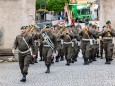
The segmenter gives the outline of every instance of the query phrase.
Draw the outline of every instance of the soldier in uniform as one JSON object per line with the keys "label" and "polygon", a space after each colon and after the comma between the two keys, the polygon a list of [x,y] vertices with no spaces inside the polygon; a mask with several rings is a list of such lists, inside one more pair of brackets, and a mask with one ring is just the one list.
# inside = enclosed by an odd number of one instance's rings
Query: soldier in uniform
{"label": "soldier in uniform", "polygon": [[96,38],[93,38],[93,52],[92,50],[93,54],[93,59],[91,60],[96,61],[96,57],[100,56],[98,55],[99,49],[99,43],[98,39],[99,37],[99,33],[97,29],[97,26],[95,25],[92,26],[93,32],[94,33]]}
{"label": "soldier in uniform", "polygon": [[[63,31],[63,29],[66,27],[58,26],[55,31],[55,33],[57,41],[57,45],[56,50],[58,51],[58,55],[56,57],[56,61],[54,62],[59,62],[59,57],[61,62],[62,61],[64,60],[63,53],[63,48],[61,42],[61,38],[60,37]],[[60,57],[61,57],[61,58],[60,59]]]}
{"label": "soldier in uniform", "polygon": [[113,28],[112,30],[111,23],[112,22],[108,21],[106,23],[106,27],[102,34],[103,40],[103,47],[105,52],[105,56],[106,60],[105,64],[111,64],[113,52],[114,45],[113,42],[113,37],[115,36],[115,32]]}
{"label": "soldier in uniform", "polygon": [[80,50],[78,49],[80,49],[78,43],[80,40],[79,34],[77,33],[79,33],[77,28],[77,31],[76,28],[75,29],[73,25],[69,26],[72,28],[72,32],[73,36],[72,42],[74,43],[74,47],[71,49],[73,49],[72,56],[72,63],[76,62],[77,60],[78,55]]}
{"label": "soldier in uniform", "polygon": [[70,33],[71,29],[68,25],[66,29],[61,36],[61,38],[63,41],[63,49],[66,61],[67,61],[66,65],[69,66],[71,62],[72,54],[73,42],[72,43],[73,36],[74,35]]}
{"label": "soldier in uniform", "polygon": [[[28,73],[29,62],[31,57],[31,56],[35,57],[34,51],[35,53],[35,51],[33,42],[32,37],[27,34],[26,31],[27,28],[25,27],[21,27],[21,34],[17,36],[16,37],[13,47],[12,51],[14,54],[16,48],[17,49],[18,47],[19,54],[18,52],[19,56],[19,64],[21,72],[23,76],[21,80],[19,81],[24,82],[26,81],[26,76]],[[32,48],[32,52],[31,50]]]}
{"label": "soldier in uniform", "polygon": [[[52,33],[51,28],[48,24],[46,27],[42,32],[41,34],[42,34],[42,36],[44,40],[44,42],[43,42],[43,56],[45,61],[45,65],[46,65],[47,69],[45,73],[50,73],[51,60],[52,60],[53,51],[56,52],[57,41],[55,35]],[[49,39],[49,40],[51,40],[51,42],[50,41],[46,41],[45,38],[43,37],[43,34],[46,34]],[[51,46],[50,46],[50,44],[48,44],[48,42],[51,43]],[[51,47],[51,46],[53,46]],[[51,42],[52,42],[52,43]],[[53,47],[53,48],[52,48]]]}
{"label": "soldier in uniform", "polygon": [[90,36],[91,34],[94,38],[95,36],[89,29],[89,24],[87,23],[85,23],[85,27],[79,34],[81,37],[82,38],[81,43],[81,47],[84,61],[84,65],[88,65],[89,63],[90,54],[91,50],[92,46],[91,48],[92,42],[91,44],[92,39],[91,41]]}
{"label": "soldier in uniform", "polygon": [[39,44],[38,36],[37,27],[35,25],[34,28],[36,28],[36,33],[35,31],[32,35],[34,43],[35,51],[36,56],[33,61],[35,62],[33,63],[38,63],[37,58],[38,58],[38,54]]}

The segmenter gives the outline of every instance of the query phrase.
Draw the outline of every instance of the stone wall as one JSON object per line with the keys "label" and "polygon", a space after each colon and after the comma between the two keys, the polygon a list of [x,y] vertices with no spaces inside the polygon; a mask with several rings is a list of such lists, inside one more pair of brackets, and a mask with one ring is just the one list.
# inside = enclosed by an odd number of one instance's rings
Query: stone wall
{"label": "stone wall", "polygon": [[115,30],[115,8],[114,10],[115,4],[115,0],[100,0],[100,26],[101,28],[104,24],[105,26],[106,21],[109,20],[112,22],[112,26]]}
{"label": "stone wall", "polygon": [[24,25],[27,25],[34,24],[34,22],[30,15],[31,14],[32,14],[34,19],[35,17],[35,0],[0,0],[0,32],[1,30],[3,34],[2,39],[2,45],[0,45],[0,48],[12,48],[13,43],[16,36],[17,35],[20,33],[20,27]]}
{"label": "stone wall", "polygon": [[[115,0],[100,0],[100,26],[101,28],[104,24],[105,26],[106,21],[109,20],[110,20],[112,24],[112,28],[115,29],[115,8],[114,10],[115,4]],[[114,49],[113,54],[114,52],[113,56],[115,59],[115,47],[114,45]],[[114,39],[115,39],[115,38],[114,37]]]}

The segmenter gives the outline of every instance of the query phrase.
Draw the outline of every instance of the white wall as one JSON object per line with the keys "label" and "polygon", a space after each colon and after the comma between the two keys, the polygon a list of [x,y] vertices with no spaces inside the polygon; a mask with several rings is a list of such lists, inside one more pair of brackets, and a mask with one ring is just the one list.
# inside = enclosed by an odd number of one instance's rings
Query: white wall
{"label": "white wall", "polygon": [[[34,23],[34,22],[30,16],[30,14],[36,15],[35,14],[35,0],[0,0],[0,30],[2,30],[3,34],[3,41],[2,39],[3,43],[1,47],[0,45],[0,48],[12,48],[13,43],[16,36],[17,35],[20,33],[20,27],[24,25],[29,25]],[[33,16],[34,18],[36,17],[34,16]]]}
{"label": "white wall", "polygon": [[106,21],[109,20],[111,21],[112,25],[112,26],[115,30],[115,7],[114,9],[115,5],[115,0],[100,0],[100,26],[101,28],[104,24],[105,26]]}

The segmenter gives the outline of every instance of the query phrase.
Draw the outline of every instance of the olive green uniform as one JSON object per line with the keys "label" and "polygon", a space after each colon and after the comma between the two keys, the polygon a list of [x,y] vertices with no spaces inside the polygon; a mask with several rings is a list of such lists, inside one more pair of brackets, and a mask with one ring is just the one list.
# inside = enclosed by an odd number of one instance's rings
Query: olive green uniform
{"label": "olive green uniform", "polygon": [[104,31],[102,34],[103,40],[103,46],[105,53],[106,63],[104,64],[110,64],[112,58],[114,45],[113,43],[113,39],[111,39],[115,36],[115,32],[112,28],[111,31],[106,31],[108,32]]}
{"label": "olive green uniform", "polygon": [[49,32],[42,32],[41,35],[43,37],[40,37],[44,39],[43,36],[44,33],[47,34],[47,35],[53,44],[54,45],[54,49],[52,49],[48,43],[44,40],[43,43],[43,55],[45,63],[46,67],[47,65],[47,69],[46,73],[49,73],[50,71],[50,67],[52,60],[53,50],[55,52],[56,51],[57,41],[55,36],[51,31]]}
{"label": "olive green uniform", "polygon": [[71,60],[72,56],[73,49],[71,48],[73,48],[72,44],[73,44],[72,40],[73,38],[73,34],[66,33],[66,34],[61,35],[61,37],[63,40],[63,49],[66,61],[67,61],[67,64],[65,65],[70,65]]}
{"label": "olive green uniform", "polygon": [[83,56],[84,61],[84,65],[89,64],[88,60],[89,60],[91,52],[92,46],[91,47],[92,44],[90,42],[90,36],[92,35],[94,38],[94,34],[92,33],[88,30],[86,31],[87,30],[82,30],[79,34],[81,37],[82,38],[81,43],[81,48]]}
{"label": "olive green uniform", "polygon": [[29,63],[31,56],[31,55],[30,51],[27,50],[29,50],[27,45],[23,39],[23,37],[24,37],[30,48],[31,46],[34,54],[35,51],[33,42],[32,37],[27,34],[26,35],[22,36],[24,35],[18,35],[15,40],[13,48],[16,49],[17,47],[19,51],[18,55],[19,53],[19,63],[20,69],[22,74],[26,74],[27,76],[28,72]]}
{"label": "olive green uniform", "polygon": [[74,47],[71,49],[73,49],[72,56],[72,62],[78,61],[77,60],[77,58],[80,50],[78,49],[80,49],[78,43],[79,40],[80,42],[80,38],[78,32],[78,31],[73,29],[72,31],[74,35],[74,36],[72,40],[73,44],[74,42]]}

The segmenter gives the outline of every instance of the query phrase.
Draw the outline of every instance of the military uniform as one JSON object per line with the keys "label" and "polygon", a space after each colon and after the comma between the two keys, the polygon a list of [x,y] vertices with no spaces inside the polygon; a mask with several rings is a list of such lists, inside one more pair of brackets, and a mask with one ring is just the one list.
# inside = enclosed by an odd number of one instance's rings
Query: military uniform
{"label": "military uniform", "polygon": [[92,57],[92,61],[96,61],[96,57],[99,57],[99,38],[98,40],[99,36],[99,33],[97,29],[97,26],[93,25],[92,28],[92,32],[95,36],[95,39],[93,36],[93,43],[92,47],[93,49],[91,51],[92,56],[90,57]]}
{"label": "military uniform", "polygon": [[[113,38],[115,35],[115,31],[110,27],[106,27],[105,32],[104,30],[102,34],[103,40],[103,49],[104,47],[106,61],[105,64],[111,64],[112,57],[113,53],[114,44],[113,43]],[[109,23],[110,23],[110,22],[109,21]],[[107,24],[107,23],[106,22],[106,24]]]}
{"label": "military uniform", "polygon": [[[56,46],[56,51],[58,51],[58,55],[56,56],[56,61],[55,62],[59,62],[59,58],[60,58],[60,61],[63,61],[64,60],[64,57],[63,56],[64,56],[64,53],[63,53],[63,48],[61,43],[61,39],[60,37],[62,33],[63,27],[60,27],[55,30],[55,35],[57,40],[57,46]],[[57,33],[57,29],[59,29]],[[60,29],[59,28],[60,28]],[[61,57],[61,58],[60,57]]]}
{"label": "military uniform", "polygon": [[61,39],[63,39],[63,49],[66,61],[68,62],[65,64],[69,66],[71,61],[73,49],[72,50],[73,46],[72,47],[73,43],[72,41],[73,37],[73,34],[70,33],[68,29],[68,27],[61,36]]}
{"label": "military uniform", "polygon": [[[51,60],[52,60],[53,51],[55,52],[56,51],[57,41],[55,35],[51,32],[51,28],[48,26],[45,28],[49,30],[50,28],[50,31],[49,32],[45,31],[42,31],[41,35],[44,40],[43,43],[43,55],[46,67],[47,67],[46,73],[50,73]],[[48,43],[48,41],[47,43],[43,37],[43,34],[46,34],[53,44],[53,48],[54,46],[53,50],[49,44]]]}
{"label": "military uniform", "polygon": [[[20,35],[18,35],[15,40],[13,48],[14,49],[18,48],[19,54],[18,52],[19,56],[19,64],[21,72],[23,76],[22,80],[20,81],[24,81],[22,82],[26,81],[26,76],[28,73],[29,62],[32,55],[31,56],[30,46],[32,49],[33,53],[33,55],[35,51],[33,42],[32,37],[27,34],[23,34],[25,35],[22,34]],[[27,29],[24,27],[20,28],[23,29]]]}
{"label": "military uniform", "polygon": [[[90,38],[91,34],[94,38],[96,36],[90,31],[89,31],[88,27],[84,27],[86,28],[79,33],[79,34],[81,37],[82,38],[81,43],[81,47],[84,61],[84,65],[88,65],[89,63],[89,61],[88,61],[90,57],[92,46],[91,47],[92,44]],[[86,23],[86,25],[87,25],[87,24]]]}
{"label": "military uniform", "polygon": [[78,43],[80,40],[79,33],[78,35],[78,30],[75,30],[73,27],[72,31],[74,35],[72,41],[74,43],[74,47],[71,49],[73,49],[72,56],[72,63],[76,62],[77,60],[78,55],[80,50],[80,48],[78,44]]}

